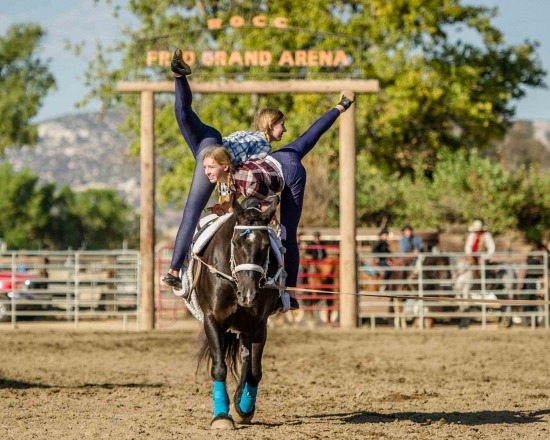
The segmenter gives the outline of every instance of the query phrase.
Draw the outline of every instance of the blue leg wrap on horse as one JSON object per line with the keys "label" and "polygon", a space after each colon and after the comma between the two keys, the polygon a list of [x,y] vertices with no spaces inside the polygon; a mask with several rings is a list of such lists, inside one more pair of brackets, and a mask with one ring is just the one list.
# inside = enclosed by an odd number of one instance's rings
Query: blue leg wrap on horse
{"label": "blue leg wrap on horse", "polygon": [[215,417],[222,413],[229,414],[229,400],[228,395],[226,390],[226,386],[224,381],[213,381],[213,391],[212,395],[213,401],[213,412]]}
{"label": "blue leg wrap on horse", "polygon": [[259,387],[253,387],[246,383],[244,387],[239,406],[242,412],[246,414],[254,410],[258,388]]}

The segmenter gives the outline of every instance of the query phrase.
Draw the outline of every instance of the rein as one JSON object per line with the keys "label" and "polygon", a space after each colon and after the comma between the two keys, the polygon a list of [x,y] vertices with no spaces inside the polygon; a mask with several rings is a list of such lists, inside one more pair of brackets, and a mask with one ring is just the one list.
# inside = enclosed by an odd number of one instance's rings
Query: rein
{"label": "rein", "polygon": [[531,300],[489,299],[479,299],[452,297],[436,296],[423,296],[401,295],[389,293],[377,294],[373,293],[353,292],[346,292],[322,290],[291,287],[286,287],[285,290],[295,292],[317,293],[331,295],[348,295],[360,297],[391,298],[407,300],[408,299],[429,301],[452,302],[484,304],[497,304],[520,305],[550,305],[550,300]]}
{"label": "rein", "polygon": [[225,273],[220,271],[215,267],[207,263],[203,260],[197,255],[193,253],[193,258],[203,265],[208,268],[210,272],[215,274],[235,284],[236,284],[236,280],[231,276],[226,274]]}

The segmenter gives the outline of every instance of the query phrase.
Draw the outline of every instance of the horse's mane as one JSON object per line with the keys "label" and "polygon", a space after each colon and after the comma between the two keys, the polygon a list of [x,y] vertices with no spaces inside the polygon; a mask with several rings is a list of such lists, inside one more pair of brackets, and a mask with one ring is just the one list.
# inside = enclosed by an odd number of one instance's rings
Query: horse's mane
{"label": "horse's mane", "polygon": [[264,213],[261,209],[262,204],[261,200],[255,197],[248,197],[243,200],[241,204],[243,211],[238,217],[241,223],[248,225],[258,224],[259,223],[264,225],[269,222]]}

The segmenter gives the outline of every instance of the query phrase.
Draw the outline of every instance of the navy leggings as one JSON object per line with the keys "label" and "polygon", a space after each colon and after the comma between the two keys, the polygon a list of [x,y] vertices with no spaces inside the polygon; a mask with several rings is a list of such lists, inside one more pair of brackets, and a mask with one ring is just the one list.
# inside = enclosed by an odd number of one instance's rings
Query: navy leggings
{"label": "navy leggings", "polygon": [[198,224],[202,212],[206,206],[215,187],[208,179],[204,173],[202,157],[205,149],[213,145],[222,145],[222,137],[219,131],[214,128],[203,123],[192,109],[192,93],[185,76],[175,78],[176,91],[175,110],[175,116],[181,132],[191,151],[196,161],[190,190],[188,195],[181,222],[176,237],[174,251],[171,262],[170,268],[179,271],[182,266],[191,244],[195,229]]}
{"label": "navy leggings", "polygon": [[319,139],[336,121],[340,114],[339,109],[333,108],[316,121],[303,135],[286,146],[270,155],[280,163],[286,185],[281,193],[280,221],[286,229],[286,239],[282,242],[287,250],[285,255],[284,264],[287,274],[286,287],[296,287],[299,267],[299,248],[297,238],[297,231],[302,211],[306,180],[306,171],[300,160],[315,146]]}

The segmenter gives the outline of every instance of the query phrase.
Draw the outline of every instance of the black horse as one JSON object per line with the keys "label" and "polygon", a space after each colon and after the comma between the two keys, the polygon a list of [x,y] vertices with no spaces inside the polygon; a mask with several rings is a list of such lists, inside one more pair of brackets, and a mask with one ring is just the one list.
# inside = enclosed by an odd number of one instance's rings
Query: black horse
{"label": "black horse", "polygon": [[[201,262],[195,266],[195,270],[200,270],[196,286],[197,296],[204,318],[200,341],[198,369],[203,361],[211,362],[211,376],[214,382],[213,391],[213,412],[212,429],[234,429],[234,423],[250,423],[254,414],[258,385],[262,377],[261,361],[267,333],[267,319],[275,308],[279,295],[279,286],[270,283],[275,275],[281,268],[271,246],[268,225],[276,210],[278,199],[263,213],[256,199],[246,199],[241,206],[237,201],[233,202],[233,213],[215,234],[197,258]],[[241,365],[239,381],[230,410],[226,384],[228,367],[236,377],[239,361]],[[210,270],[204,270],[207,264]]]}

